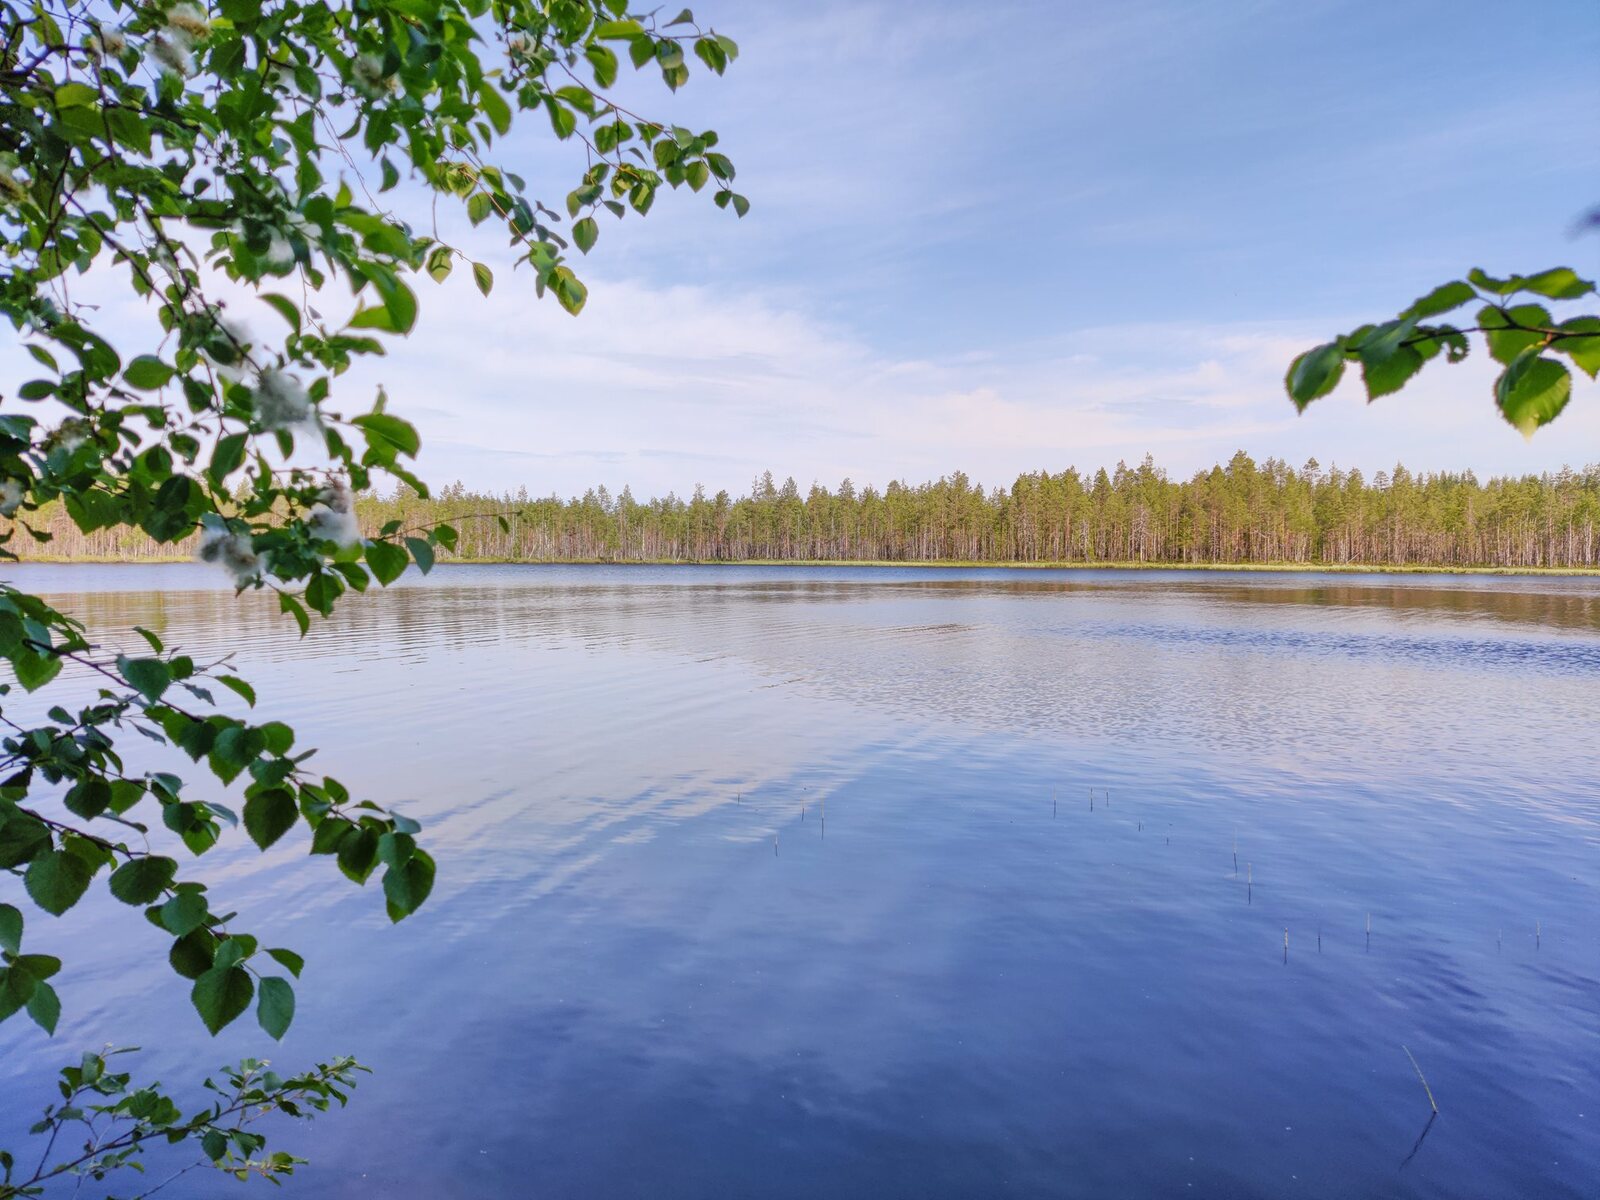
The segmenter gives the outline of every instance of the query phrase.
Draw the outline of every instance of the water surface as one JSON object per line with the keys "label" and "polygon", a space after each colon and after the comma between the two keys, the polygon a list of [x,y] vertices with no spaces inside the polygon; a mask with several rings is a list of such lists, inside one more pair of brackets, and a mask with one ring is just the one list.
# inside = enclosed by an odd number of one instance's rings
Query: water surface
{"label": "water surface", "polygon": [[[247,928],[308,957],[295,1028],[275,1047],[248,1019],[210,1040],[164,962],[165,938],[102,892],[58,921],[30,916],[30,948],[61,954],[64,1019],[53,1042],[15,1019],[0,1027],[0,1126],[8,1135],[46,1100],[46,1073],[105,1040],[145,1045],[140,1070],[181,1085],[231,1057],[266,1053],[286,1067],[348,1051],[375,1068],[347,1111],[279,1136],[310,1159],[286,1195],[325,1197],[1594,1196],[1600,1175],[1600,582],[1538,578],[787,568],[453,567],[347,603],[304,641],[265,601],[234,597],[201,567],[11,567],[4,577],[53,597],[115,646],[139,623],[199,656],[233,651],[268,713],[291,721],[328,771],[421,819],[441,869],[435,896],[418,916],[391,928],[375,883],[358,890],[293,838],[262,857],[237,844],[203,859],[204,875]],[[1405,1045],[1422,1065],[1442,1112],[1433,1124]],[[163,1195],[211,1196],[216,1182],[190,1174]]]}

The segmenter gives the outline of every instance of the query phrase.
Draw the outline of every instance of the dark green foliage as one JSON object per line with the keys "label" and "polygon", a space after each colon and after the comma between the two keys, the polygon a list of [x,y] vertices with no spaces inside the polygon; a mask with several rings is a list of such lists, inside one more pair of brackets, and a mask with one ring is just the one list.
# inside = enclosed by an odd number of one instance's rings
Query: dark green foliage
{"label": "dark green foliage", "polygon": [[[1448,362],[1459,362],[1468,354],[1471,333],[1482,334],[1491,357],[1504,366],[1495,384],[1495,401],[1503,417],[1527,437],[1563,411],[1573,389],[1569,363],[1594,379],[1600,368],[1600,317],[1585,314],[1558,321],[1547,306],[1534,302],[1512,303],[1510,299],[1524,293],[1559,301],[1576,301],[1596,295],[1595,285],[1564,266],[1528,275],[1497,279],[1476,268],[1464,279],[1442,284],[1404,310],[1396,320],[1360,329],[1303,353],[1292,362],[1284,384],[1290,398],[1302,412],[1311,402],[1332,392],[1341,379],[1346,360],[1359,360],[1369,401],[1401,390],[1431,358],[1443,351]],[[1422,324],[1425,320],[1450,313],[1476,301],[1481,304],[1472,323]]]}
{"label": "dark green foliage", "polygon": [[[340,5],[219,0],[214,4],[0,0],[6,135],[0,139],[0,309],[35,365],[0,392],[0,560],[50,542],[57,515],[75,531],[193,547],[240,589],[270,589],[303,634],[348,592],[394,583],[413,562],[424,573],[457,542],[447,523],[397,524],[366,540],[355,523],[353,495],[383,476],[426,496],[413,470],[421,438],[380,392],[355,412],[333,407],[338,378],[359,358],[384,354],[425,317],[417,286],[465,264],[486,296],[495,284],[490,269],[434,235],[436,205],[453,203],[506,238],[537,290],[576,314],[588,295],[568,261],[570,243],[593,250],[600,221],[648,212],[661,188],[716,186],[716,203],[745,211],[716,134],[653,121],[611,103],[622,57],[675,90],[688,78],[690,57],[720,75],[738,46],[688,15],[630,14],[622,0],[458,0]],[[205,854],[236,825],[262,850],[299,840],[359,884],[383,867],[386,912],[397,921],[424,903],[435,876],[415,823],[306,770],[288,725],[236,716],[258,697],[222,660],[199,663],[146,629],[118,654],[43,600],[0,582],[0,654],[21,690],[0,686],[0,863],[42,913],[66,913],[103,872],[111,893],[174,939],[168,957],[213,1033],[241,1015],[257,991],[258,947],[178,861]],[[519,119],[574,143],[571,188],[540,201],[495,153]],[[87,272],[146,304],[157,328],[123,346],[67,281]],[[52,1029],[60,1008],[39,960],[6,959],[0,1019],[24,1010]],[[132,769],[117,741],[128,732],[178,748],[197,766],[198,781]],[[75,713],[26,700],[69,669],[99,684],[98,697]],[[295,1002],[287,981],[270,977],[260,984],[260,1024],[277,1038],[290,1026]],[[246,329],[218,296],[243,290],[262,300],[267,328]],[[22,911],[0,906],[0,947],[19,953]],[[240,814],[215,799],[228,784],[245,791]],[[298,978],[301,958],[281,948],[267,953]]]}
{"label": "dark green foliage", "polygon": [[[720,75],[738,47],[685,12],[668,24],[619,0],[380,0],[376,3],[0,0],[0,309],[37,376],[0,382],[0,560],[50,542],[57,513],[81,536],[137,537],[193,549],[241,589],[270,589],[303,635],[349,591],[393,583],[413,561],[424,572],[457,538],[449,525],[394,526],[363,540],[352,512],[354,494],[383,476],[426,496],[412,466],[421,448],[417,431],[377,393],[365,411],[334,408],[336,381],[357,359],[384,354],[424,317],[416,286],[466,264],[482,294],[495,286],[490,269],[434,235],[437,206],[455,204],[505,237],[536,288],[575,315],[588,294],[568,263],[569,240],[592,250],[599,219],[647,213],[661,188],[717,186],[715,203],[746,211],[716,136],[643,118],[610,102],[622,50],[674,90],[689,77],[688,53]],[[360,884],[383,864],[386,912],[396,921],[416,910],[432,890],[434,862],[416,843],[419,825],[306,770],[289,725],[240,719],[258,697],[221,659],[200,663],[143,628],[123,654],[101,647],[78,621],[8,583],[0,583],[0,654],[20,690],[0,682],[0,864],[40,912],[62,915],[104,874],[114,898],[143,909],[213,1035],[256,1003],[261,1028],[280,1039],[293,1021],[296,997],[287,979],[259,974],[269,959],[299,978],[303,959],[282,947],[264,951],[168,853],[204,856],[241,817],[215,799],[229,783],[244,789],[243,830],[260,849],[299,840]],[[238,1127],[248,1113],[325,1108],[352,1084],[350,1059],[287,1082],[251,1063],[230,1074],[231,1098],[188,1120],[156,1089],[135,1089],[93,1054],[63,1073],[64,1104],[35,1129],[52,1135],[93,1116],[129,1131],[76,1159],[19,1180],[12,1155],[0,1150],[0,1200],[67,1172],[96,1178],[136,1160],[147,1140],[199,1138],[208,1161],[240,1178],[292,1173],[289,1155],[259,1156],[262,1139]],[[0,1021],[22,1011],[51,1033],[61,1014],[54,957],[22,953],[23,910],[0,903]],[[542,203],[494,152],[519,118],[573,142],[575,187]],[[153,327],[116,346],[101,307],[80,301],[83,274],[146,304]],[[117,740],[129,732],[177,748],[199,767],[197,780],[134,769]],[[70,669],[99,688],[76,713],[30,698]],[[219,297],[247,292],[261,300],[268,329],[244,327]]]}
{"label": "dark green foliage", "polygon": [[[113,1069],[115,1060],[130,1050],[116,1050],[84,1054],[78,1064],[62,1069],[56,1089],[60,1100],[47,1105],[33,1131],[48,1138],[43,1155],[25,1160],[32,1166],[21,1166],[13,1156],[0,1151],[0,1200],[68,1191],[88,1180],[100,1181],[122,1168],[141,1172],[161,1164],[157,1155],[190,1152],[191,1164],[224,1172],[236,1181],[258,1176],[279,1182],[305,1161],[283,1151],[266,1152],[267,1138],[249,1127],[268,1113],[302,1121],[346,1102],[365,1068],[351,1058],[340,1058],[298,1075],[281,1077],[264,1062],[249,1058],[204,1083],[210,1098],[187,1113],[156,1083],[135,1085],[130,1074]],[[28,1010],[40,1021],[50,1014],[54,993],[40,983]],[[272,1004],[292,1011],[293,999],[276,993]],[[157,1179],[139,1192],[144,1196],[160,1185]]]}

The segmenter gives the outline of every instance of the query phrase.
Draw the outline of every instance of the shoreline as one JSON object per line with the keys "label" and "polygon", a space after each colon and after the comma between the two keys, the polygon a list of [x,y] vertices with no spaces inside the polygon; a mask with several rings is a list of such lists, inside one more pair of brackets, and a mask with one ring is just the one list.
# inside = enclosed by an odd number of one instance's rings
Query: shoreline
{"label": "shoreline", "polygon": [[[1308,574],[1571,577],[1576,578],[1600,577],[1600,567],[1527,567],[1282,563],[1236,563],[956,561],[832,560],[745,560],[733,561],[569,559],[537,560],[494,558],[440,558],[438,567],[495,565],[536,567],[573,566],[722,568],[745,567],[904,569],[1019,570]],[[0,566],[1,573],[9,566],[137,566],[194,563],[193,557],[121,558],[92,556],[56,557],[39,556]]]}

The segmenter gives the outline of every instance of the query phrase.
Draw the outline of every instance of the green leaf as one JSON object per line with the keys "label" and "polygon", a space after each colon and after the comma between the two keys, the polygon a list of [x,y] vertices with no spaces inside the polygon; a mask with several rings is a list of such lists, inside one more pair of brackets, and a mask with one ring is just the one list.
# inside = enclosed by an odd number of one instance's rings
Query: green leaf
{"label": "green leaf", "polygon": [[129,861],[112,873],[108,881],[111,892],[118,900],[131,905],[147,905],[158,899],[172,883],[177,871],[177,862],[170,858],[158,856],[144,856]]}
{"label": "green leaf", "polygon": [[552,286],[558,301],[567,312],[575,316],[579,314],[586,303],[587,289],[567,267],[562,266],[557,268],[553,275]]}
{"label": "green leaf", "polygon": [[607,47],[592,42],[585,50],[585,56],[591,65],[597,86],[603,89],[613,86],[617,78],[619,63],[616,54]]}
{"label": "green leaf", "polygon": [[580,251],[586,254],[594,245],[598,236],[598,226],[593,217],[585,217],[573,224],[572,231],[573,238]]}
{"label": "green leaf", "polygon": [[269,753],[277,755],[286,754],[294,743],[294,731],[283,722],[269,721],[259,727],[265,741],[265,748]]}
{"label": "green leaf", "polygon": [[551,93],[546,93],[544,98],[552,127],[558,138],[565,139],[571,136],[576,127],[576,113]]}
{"label": "green leaf", "polygon": [[272,948],[265,951],[268,955],[287,969],[295,978],[299,978],[304,966],[304,959],[295,952],[282,948]]}
{"label": "green leaf", "polygon": [[409,834],[398,832],[387,832],[380,836],[378,843],[378,859],[384,864],[393,867],[400,867],[413,856],[417,849],[415,839]]}
{"label": "green leaf", "polygon": [[175,373],[173,369],[154,356],[142,355],[133,359],[124,372],[124,379],[129,386],[142,390],[155,390],[165,385]]}
{"label": "green leaf", "polygon": [[87,820],[99,816],[110,807],[112,799],[112,788],[103,778],[94,777],[81,780],[70,789],[63,800],[64,806],[72,813]]}
{"label": "green leaf", "polygon": [[197,979],[212,967],[214,960],[213,944],[214,940],[211,934],[205,930],[197,929],[176,939],[169,951],[169,962],[175,972],[181,976],[192,980]]}
{"label": "green leaf", "polygon": [[265,747],[265,737],[260,731],[241,724],[233,724],[222,728],[213,742],[208,761],[211,770],[225,783],[229,783],[245,769],[257,760]]}
{"label": "green leaf", "polygon": [[417,301],[414,293],[406,283],[392,275],[379,274],[374,281],[391,319],[391,328],[399,334],[409,334],[415,323],[417,312]]}
{"label": "green leaf", "polygon": [[60,959],[46,955],[21,955],[14,959],[12,965],[21,969],[36,980],[48,979],[59,973],[62,965]]}
{"label": "green leaf", "polygon": [[377,864],[377,836],[370,828],[356,827],[339,840],[336,858],[340,870],[354,882],[363,884]]}
{"label": "green leaf", "polygon": [[152,703],[157,702],[171,684],[171,673],[167,664],[161,660],[149,658],[133,659],[126,656],[117,656],[117,668],[128,684]]}
{"label": "green leaf", "polygon": [[405,542],[422,573],[427,574],[434,565],[435,558],[433,548],[423,539],[412,537],[406,537]]}
{"label": "green leaf", "polygon": [[230,475],[242,466],[246,455],[247,434],[241,432],[227,435],[219,440],[214,450],[208,470],[208,475],[213,485],[220,489]]}
{"label": "green leaf", "polygon": [[1527,437],[1552,420],[1564,409],[1570,397],[1572,385],[1571,375],[1565,365],[1530,350],[1513,362],[1502,374],[1496,384],[1497,403],[1506,420]]}
{"label": "green leaf", "polygon": [[198,930],[208,922],[209,909],[203,893],[193,889],[192,885],[186,885],[177,894],[162,905],[159,912],[161,924],[170,932],[181,938]]}
{"label": "green leaf", "polygon": [[301,315],[299,307],[288,298],[282,295],[274,293],[260,293],[259,298],[268,304],[282,316],[296,334],[301,332]]}
{"label": "green leaf", "polygon": [[254,987],[250,975],[238,966],[212,967],[197,979],[191,992],[191,999],[208,1031],[214,1036],[249,1007],[254,994]]}
{"label": "green leaf", "polygon": [[348,328],[366,328],[377,329],[388,332],[398,332],[395,328],[392,315],[387,307],[381,305],[360,307],[348,322]]}
{"label": "green leaf", "polygon": [[497,133],[503,136],[510,131],[512,121],[512,113],[506,101],[499,91],[492,83],[485,81],[479,92],[481,106]]}
{"label": "green leaf", "polygon": [[13,905],[0,903],[0,950],[14,955],[19,953],[24,924],[22,912]]}
{"label": "green leaf", "polygon": [[0,868],[13,868],[29,862],[51,848],[51,837],[49,828],[36,818],[18,813],[0,825]]}
{"label": "green leaf", "polygon": [[472,272],[475,283],[483,296],[489,296],[493,286],[493,274],[489,267],[482,263],[474,262],[472,266]]}
{"label": "green leaf", "polygon": [[298,626],[301,636],[305,636],[309,629],[309,617],[303,605],[297,600],[286,592],[279,592],[279,599],[280,611],[292,615]]}
{"label": "green leaf", "polygon": [[389,868],[385,873],[383,881],[387,912],[392,922],[398,922],[421,906],[431,893],[435,877],[435,863],[425,851],[417,850],[402,866]]}
{"label": "green leaf", "polygon": [[1475,299],[1477,293],[1468,283],[1458,280],[1441,285],[1416,301],[1402,313],[1402,317],[1420,320],[1450,311]]}
{"label": "green leaf", "polygon": [[295,1010],[295,997],[291,984],[279,977],[266,977],[261,980],[257,1010],[258,1020],[263,1030],[275,1040],[281,1040],[292,1022]]}
{"label": "green leaf", "polygon": [[1345,349],[1341,340],[1319,346],[1298,356],[1293,362],[1286,377],[1286,391],[1302,413],[1309,403],[1332,392],[1342,378],[1345,362]]}
{"label": "green leaf", "polygon": [[313,836],[311,854],[335,854],[344,838],[354,832],[355,827],[352,822],[339,817],[325,817],[316,827]]}
{"label": "green leaf", "polygon": [[282,788],[270,788],[250,796],[244,805],[243,818],[246,831],[260,849],[266,850],[294,825],[300,813],[292,793]]}
{"label": "green leaf", "polygon": [[29,692],[38,690],[56,677],[62,669],[62,659],[53,653],[38,653],[31,651],[19,651],[12,660],[12,668],[20,684]]}
{"label": "green leaf", "polygon": [[1378,326],[1360,340],[1356,347],[1362,368],[1363,383],[1368,393],[1369,402],[1381,396],[1399,391],[1424,365],[1425,359],[1419,351],[1405,343],[1413,336],[1415,328],[1414,318],[1407,318]]}
{"label": "green leaf", "polygon": [[28,867],[25,877],[26,890],[40,908],[54,916],[59,916],[77,903],[87,889],[93,874],[91,867],[77,856],[62,850],[53,850],[36,857]]}
{"label": "green leaf", "polygon": [[100,96],[95,88],[81,82],[67,82],[55,88],[55,101],[57,109],[95,105]]}
{"label": "green leaf", "polygon": [[257,701],[256,693],[251,685],[243,679],[230,675],[220,674],[213,677],[216,682],[226,687],[244,699],[250,707],[254,707]]}
{"label": "green leaf", "polygon": [[36,981],[31,995],[27,1001],[26,1010],[30,1017],[48,1034],[53,1035],[56,1029],[61,1011],[60,1001],[52,986],[40,980]]}
{"label": "green leaf", "polygon": [[1521,288],[1552,299],[1568,300],[1580,298],[1595,291],[1595,283],[1580,278],[1571,268],[1557,267],[1523,278]]}
{"label": "green leaf", "polygon": [[366,561],[373,574],[383,586],[387,586],[402,575],[410,560],[404,549],[391,542],[376,540],[367,543],[365,553]]}
{"label": "green leaf", "polygon": [[1590,316],[1581,316],[1562,322],[1558,329],[1567,334],[1592,335],[1588,336],[1564,337],[1554,342],[1550,349],[1569,356],[1576,366],[1592,379],[1600,375],[1600,317]]}
{"label": "green leaf", "polygon": [[255,939],[247,935],[223,937],[216,949],[214,964],[217,969],[239,965],[255,950]]}
{"label": "green leaf", "polygon": [[1479,268],[1473,268],[1468,274],[1468,281],[1480,290],[1500,295],[1509,295],[1520,289],[1523,282],[1520,277],[1513,276],[1505,280],[1497,279],[1488,275]]}
{"label": "green leaf", "polygon": [[352,423],[365,431],[370,445],[376,440],[391,446],[397,451],[411,457],[415,457],[420,448],[420,437],[413,425],[388,413],[369,413],[353,418]]}
{"label": "green leaf", "polygon": [[450,248],[442,245],[435,247],[429,254],[426,266],[429,275],[436,282],[442,282],[448,278],[453,268],[454,255]]}
{"label": "green leaf", "polygon": [[1546,336],[1533,329],[1511,327],[1519,326],[1549,327],[1553,320],[1547,309],[1540,305],[1530,304],[1513,306],[1504,309],[1492,305],[1482,308],[1478,315],[1478,324],[1484,329],[1491,356],[1498,361],[1508,365],[1524,351],[1543,342]]}
{"label": "green leaf", "polygon": [[644,28],[637,20],[629,19],[603,21],[596,25],[593,36],[600,39],[617,40],[629,40],[644,34]]}

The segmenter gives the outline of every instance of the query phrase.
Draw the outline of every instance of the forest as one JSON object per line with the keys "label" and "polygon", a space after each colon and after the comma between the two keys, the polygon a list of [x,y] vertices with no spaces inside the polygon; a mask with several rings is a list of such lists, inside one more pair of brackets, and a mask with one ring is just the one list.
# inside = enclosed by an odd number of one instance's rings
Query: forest
{"label": "forest", "polygon": [[[356,507],[363,531],[371,535],[395,519],[411,530],[445,520],[458,528],[457,558],[520,561],[688,562],[801,561],[1371,565],[1397,567],[1592,568],[1600,566],[1600,465],[1535,476],[1478,479],[1471,472],[1416,474],[1399,465],[1371,476],[1309,462],[1298,470],[1272,457],[1258,463],[1241,450],[1226,464],[1176,480],[1147,458],[1138,466],[1021,474],[1009,487],[986,488],[960,472],[923,484],[809,486],[763,473],[741,497],[696,487],[687,499],[673,494],[645,501],[599,487],[572,498],[474,492],[457,482],[426,498],[403,486],[392,495],[362,494]],[[50,540],[16,537],[10,545],[22,558],[146,560],[185,554],[189,543],[162,544],[126,526],[84,534],[55,502],[23,519]]]}

